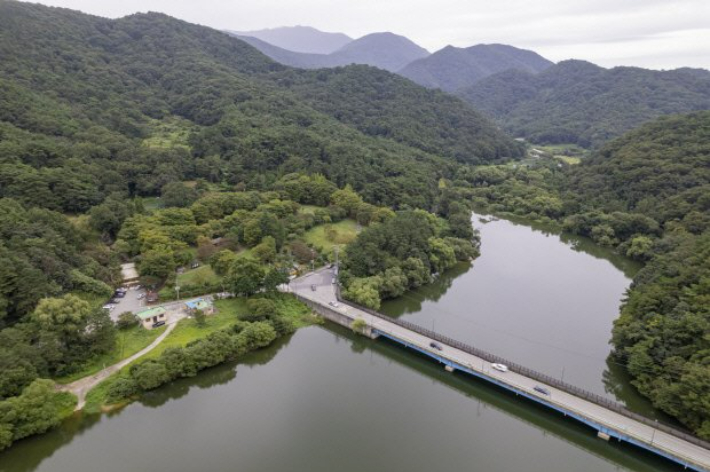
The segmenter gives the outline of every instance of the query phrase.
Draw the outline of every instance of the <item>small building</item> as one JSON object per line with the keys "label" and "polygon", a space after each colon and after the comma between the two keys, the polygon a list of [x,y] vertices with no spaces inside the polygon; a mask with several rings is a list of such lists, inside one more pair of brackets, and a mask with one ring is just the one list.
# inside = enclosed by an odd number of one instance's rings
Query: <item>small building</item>
{"label": "small building", "polygon": [[146,302],[149,303],[154,303],[158,301],[159,300],[159,296],[157,292],[153,291],[148,291],[147,295],[146,296]]}
{"label": "small building", "polygon": [[161,307],[155,307],[140,312],[136,315],[139,319],[144,328],[148,329],[152,329],[156,327],[164,325],[167,320],[167,313],[165,308]]}
{"label": "small building", "polygon": [[214,306],[211,300],[206,299],[202,298],[198,298],[184,303],[188,312],[191,316],[196,310],[200,310],[206,315],[210,315],[214,314]]}

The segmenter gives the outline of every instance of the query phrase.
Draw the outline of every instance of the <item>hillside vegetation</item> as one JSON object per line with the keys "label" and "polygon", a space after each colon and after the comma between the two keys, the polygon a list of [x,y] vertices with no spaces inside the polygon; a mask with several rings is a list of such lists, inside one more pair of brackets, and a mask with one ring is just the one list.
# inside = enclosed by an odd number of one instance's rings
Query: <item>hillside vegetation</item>
{"label": "hillside vegetation", "polygon": [[628,67],[605,69],[584,61],[564,61],[538,74],[533,74],[519,70],[510,70],[493,75],[457,93],[480,110],[496,118],[502,126],[515,135],[540,143],[576,143],[584,147],[596,147],[648,121],[663,115],[710,109],[710,74],[690,69],[681,69],[669,71],[657,71]]}

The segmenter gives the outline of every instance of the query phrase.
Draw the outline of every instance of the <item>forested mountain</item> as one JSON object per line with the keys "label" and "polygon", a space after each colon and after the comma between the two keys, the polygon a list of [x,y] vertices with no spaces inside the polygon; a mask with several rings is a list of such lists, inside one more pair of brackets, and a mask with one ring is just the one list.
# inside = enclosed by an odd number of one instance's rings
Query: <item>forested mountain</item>
{"label": "forested mountain", "polygon": [[353,39],[342,33],[336,33],[324,32],[311,27],[303,26],[295,26],[291,27],[282,27],[252,31],[241,32],[235,31],[229,31],[235,35],[252,37],[273,45],[290,51],[309,54],[329,54],[336,51],[352,41]]}
{"label": "forested mountain", "polygon": [[250,44],[274,60],[282,64],[300,68],[312,69],[317,68],[330,68],[355,64],[369,65],[393,72],[397,71],[409,63],[429,55],[427,51],[406,38],[390,33],[374,33],[350,42],[335,52],[328,54],[309,54],[293,52],[287,48],[278,47],[266,41],[252,37],[230,33]]}
{"label": "forested mountain", "polygon": [[480,44],[466,48],[460,48],[448,46],[436,52],[425,58],[412,62],[400,70],[400,74],[423,86],[440,89],[451,92],[471,86],[484,78],[499,72],[512,69],[533,73],[539,73],[554,64],[535,52],[500,44]]}
{"label": "forested mountain", "polygon": [[645,122],[663,115],[710,109],[710,78],[706,71],[687,69],[659,71],[628,67],[604,69],[585,61],[562,61],[537,75],[518,70],[509,70],[493,75],[457,93],[480,110],[494,117],[513,134],[540,143],[576,143],[583,146],[598,146]]}
{"label": "forested mountain", "polygon": [[662,225],[682,223],[687,230],[698,233],[710,228],[710,110],[686,115],[663,117],[653,121],[614,140],[581,164],[571,169],[566,187],[569,197],[578,201],[581,207],[601,209],[608,212],[619,211],[637,212],[651,217]]}
{"label": "forested mountain", "polygon": [[[67,213],[82,213],[104,202],[115,232],[130,211],[120,200],[125,197],[158,195],[169,182],[198,179],[253,189],[264,189],[287,172],[320,172],[340,185],[350,183],[369,201],[392,205],[432,206],[439,177],[451,171],[457,162],[498,162],[521,155],[521,148],[460,100],[420,88],[393,74],[360,65],[323,73],[289,69],[270,60],[248,45],[220,32],[179,21],[160,14],[140,14],[113,21],[68,10],[3,0],[0,7],[0,153],[0,198],[4,198],[3,226],[13,231],[0,245],[27,266],[26,276],[47,277],[45,296],[112,279],[111,274],[88,260],[106,257],[63,229],[63,216],[52,212],[38,218],[34,226],[15,222],[24,213],[15,204]],[[17,299],[18,271],[0,274],[0,309],[13,320],[22,317],[32,305],[32,299]],[[32,234],[71,246],[57,254],[56,263],[39,250]]]}

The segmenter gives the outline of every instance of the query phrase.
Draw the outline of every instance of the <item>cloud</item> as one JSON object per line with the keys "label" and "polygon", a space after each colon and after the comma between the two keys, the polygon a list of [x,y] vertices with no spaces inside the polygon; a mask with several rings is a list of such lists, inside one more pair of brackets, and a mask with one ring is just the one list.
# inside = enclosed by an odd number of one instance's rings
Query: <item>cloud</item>
{"label": "cloud", "polygon": [[327,31],[340,31],[355,37],[378,31],[391,31],[406,36],[432,51],[449,44],[462,47],[480,43],[503,43],[532,49],[555,60],[572,57],[586,59],[606,66],[627,65],[660,68],[671,68],[681,65],[710,68],[710,50],[707,46],[710,32],[710,0],[581,0],[562,2],[558,0],[437,0],[302,0],[39,0],[46,4],[68,7],[103,16],[116,17],[140,11],[160,11],[184,20],[220,29],[247,30],[298,24],[309,25]]}

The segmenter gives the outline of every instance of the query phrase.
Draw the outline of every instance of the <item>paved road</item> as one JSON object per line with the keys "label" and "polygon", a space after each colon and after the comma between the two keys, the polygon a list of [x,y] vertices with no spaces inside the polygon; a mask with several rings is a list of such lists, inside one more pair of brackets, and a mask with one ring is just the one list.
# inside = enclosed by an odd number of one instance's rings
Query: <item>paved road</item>
{"label": "paved road", "polygon": [[[593,403],[511,371],[503,373],[491,368],[490,363],[478,357],[442,343],[442,351],[434,349],[430,346],[432,340],[415,332],[341,302],[337,302],[335,286],[331,283],[334,275],[332,270],[323,268],[314,273],[292,280],[289,286],[291,291],[312,301],[332,308],[332,303],[338,303],[338,307],[334,309],[353,319],[361,318],[372,328],[406,342],[421,349],[446,358],[471,370],[482,374],[558,407],[616,431],[632,440],[651,446],[661,451],[686,461],[693,465],[699,470],[710,471],[710,451],[701,447]],[[549,391],[550,395],[544,395],[534,390],[534,386],[542,386]]]}

